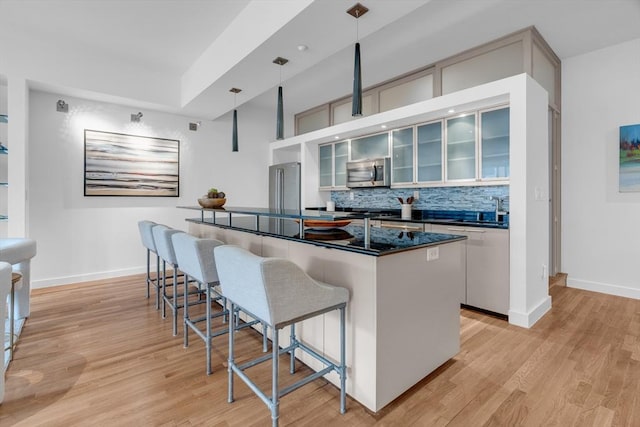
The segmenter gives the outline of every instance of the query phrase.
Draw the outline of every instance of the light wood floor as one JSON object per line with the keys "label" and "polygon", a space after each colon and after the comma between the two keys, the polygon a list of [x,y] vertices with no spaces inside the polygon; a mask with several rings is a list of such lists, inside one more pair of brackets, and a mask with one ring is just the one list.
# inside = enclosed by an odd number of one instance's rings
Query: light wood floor
{"label": "light wood floor", "polygon": [[[310,426],[594,426],[640,426],[640,301],[587,292],[560,286],[552,286],[553,309],[531,330],[510,326],[504,321],[465,310],[461,312],[461,352],[378,414],[372,414],[349,398],[347,414],[339,415],[338,390],[321,379],[281,399],[281,425]],[[270,421],[267,408],[239,379],[236,383],[236,403],[226,403],[227,374],[225,367],[227,336],[214,339],[213,374],[206,377],[203,342],[193,337],[190,347],[184,350],[180,336],[172,338],[170,318],[163,320],[146,297],[142,276],[33,291],[32,314],[25,327],[13,361],[6,374],[6,395],[0,410],[1,426],[160,426],[268,426]],[[241,332],[238,352],[260,353],[260,337],[252,332]],[[268,362],[254,371],[268,385],[270,367]]]}

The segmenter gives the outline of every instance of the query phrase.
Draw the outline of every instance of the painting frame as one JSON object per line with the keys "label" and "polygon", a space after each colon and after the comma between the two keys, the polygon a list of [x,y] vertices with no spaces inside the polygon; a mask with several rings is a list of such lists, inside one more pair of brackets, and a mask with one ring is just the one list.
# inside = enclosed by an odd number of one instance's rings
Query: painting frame
{"label": "painting frame", "polygon": [[630,192],[640,192],[640,124],[619,126],[619,168],[618,170],[619,192],[623,193]]}
{"label": "painting frame", "polygon": [[179,197],[180,181],[180,140],[136,135],[88,129],[84,129],[84,197]]}

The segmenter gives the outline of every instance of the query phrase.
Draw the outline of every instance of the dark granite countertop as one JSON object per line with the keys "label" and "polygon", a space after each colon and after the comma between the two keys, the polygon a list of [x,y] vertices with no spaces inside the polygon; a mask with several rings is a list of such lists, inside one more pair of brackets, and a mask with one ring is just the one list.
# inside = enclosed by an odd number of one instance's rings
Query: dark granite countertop
{"label": "dark granite countertop", "polygon": [[[350,251],[368,255],[381,256],[414,249],[467,239],[465,236],[447,234],[423,232],[406,232],[384,228],[370,227],[370,246],[365,248],[364,239],[365,230],[363,226],[349,225],[339,228],[305,228],[303,238],[300,237],[300,224],[293,219],[298,217],[269,217],[265,216],[253,217],[246,216],[232,217],[232,225],[229,226],[229,215],[216,215],[216,218],[188,218],[188,222],[238,230],[250,233],[309,243],[314,245]],[[355,218],[362,215],[355,215],[351,218]]]}
{"label": "dark granite countertop", "polygon": [[[413,209],[411,219],[401,219],[400,209],[378,209],[348,208],[336,208],[336,212],[332,213],[355,214],[366,213],[369,218],[373,220],[405,222],[422,223],[443,224],[461,226],[467,226],[504,229],[509,229],[509,214],[501,221],[496,221],[495,216],[495,212],[489,211],[440,210],[429,210]],[[317,210],[321,212],[327,212],[323,206],[319,208],[307,208],[307,211]]]}

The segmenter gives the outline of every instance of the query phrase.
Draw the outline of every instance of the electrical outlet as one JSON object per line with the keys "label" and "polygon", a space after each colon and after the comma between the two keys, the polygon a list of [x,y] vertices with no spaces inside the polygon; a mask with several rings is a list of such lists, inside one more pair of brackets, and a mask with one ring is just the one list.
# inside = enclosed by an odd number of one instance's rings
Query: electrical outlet
{"label": "electrical outlet", "polygon": [[419,196],[420,192],[418,190],[414,190],[413,194],[414,200],[419,200]]}
{"label": "electrical outlet", "polygon": [[355,196],[354,198],[354,192],[350,192],[349,194],[349,198],[350,200],[354,200]]}
{"label": "electrical outlet", "polygon": [[428,248],[427,251],[427,261],[433,261],[439,259],[439,247],[435,246],[437,247]]}

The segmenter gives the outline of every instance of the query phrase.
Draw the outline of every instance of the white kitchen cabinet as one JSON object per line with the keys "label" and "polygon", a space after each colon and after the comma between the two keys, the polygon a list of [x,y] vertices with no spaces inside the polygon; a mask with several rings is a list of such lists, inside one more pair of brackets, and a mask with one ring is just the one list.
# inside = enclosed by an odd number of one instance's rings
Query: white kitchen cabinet
{"label": "white kitchen cabinet", "polygon": [[465,298],[461,303],[474,307],[505,315],[507,315],[509,310],[510,285],[509,278],[509,230],[501,229],[433,224],[431,232],[464,235],[468,237],[466,241],[466,287]]}

